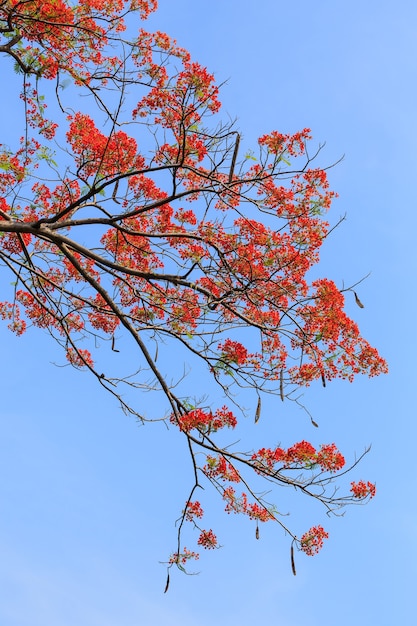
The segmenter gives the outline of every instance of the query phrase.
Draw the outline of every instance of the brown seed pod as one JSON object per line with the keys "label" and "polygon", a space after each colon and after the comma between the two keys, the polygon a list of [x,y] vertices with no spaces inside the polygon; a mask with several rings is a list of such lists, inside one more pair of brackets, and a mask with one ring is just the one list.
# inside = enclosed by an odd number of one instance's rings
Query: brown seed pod
{"label": "brown seed pod", "polygon": [[358,297],[355,291],[352,293],[354,293],[355,299],[356,304],[361,308],[364,308],[364,306]]}
{"label": "brown seed pod", "polygon": [[261,399],[262,398],[258,397],[258,401],[256,410],[255,415],[255,423],[257,423],[260,417],[261,411]]}
{"label": "brown seed pod", "polygon": [[295,563],[294,556],[294,548],[292,544],[291,547],[291,565],[293,574],[295,577],[296,573]]}
{"label": "brown seed pod", "polygon": [[238,153],[240,141],[240,135],[238,134],[237,133],[234,151],[230,168],[229,175],[229,180],[228,178],[229,185],[233,180],[234,170]]}
{"label": "brown seed pod", "polygon": [[169,571],[168,570],[167,576],[166,587],[165,585],[164,593],[166,593],[167,592],[169,587],[170,581]]}

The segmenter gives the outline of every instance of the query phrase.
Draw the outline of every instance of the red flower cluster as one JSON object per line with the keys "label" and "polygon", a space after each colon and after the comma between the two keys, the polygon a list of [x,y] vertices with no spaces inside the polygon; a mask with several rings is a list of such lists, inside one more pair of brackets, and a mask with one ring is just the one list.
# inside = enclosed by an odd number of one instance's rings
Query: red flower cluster
{"label": "red flower cluster", "polygon": [[32,235],[28,233],[14,234],[16,233],[6,233],[1,240],[1,245],[4,250],[12,254],[18,254],[22,252],[30,243],[32,239]]}
{"label": "red flower cluster", "polygon": [[172,423],[177,423],[180,428],[183,432],[189,432],[195,428],[204,432],[208,431],[213,432],[225,427],[234,428],[238,422],[233,414],[225,406],[220,409],[216,409],[214,413],[200,409],[194,409],[177,418],[173,414],[170,419]]}
{"label": "red flower cluster", "polygon": [[345,460],[343,456],[337,449],[334,443],[332,444],[322,445],[316,456],[317,462],[320,466],[322,470],[326,471],[333,472],[337,471],[343,468],[345,464]]}
{"label": "red flower cluster", "polygon": [[111,35],[115,32],[122,32],[125,28],[123,16],[127,10],[138,10],[143,20],[157,8],[157,0],[80,0],[75,3],[69,3],[64,0],[44,0],[40,2],[32,0],[6,0],[0,4],[0,22],[7,25],[6,31],[24,42],[18,58],[28,71],[48,79],[54,79],[60,70],[66,70],[81,82],[91,79],[91,66],[97,65],[105,76],[105,69],[113,68],[118,60],[103,53]]}
{"label": "red flower cluster", "polygon": [[332,281],[325,279],[320,279],[311,284],[316,290],[313,295],[312,304],[305,304],[299,308],[300,317],[304,323],[296,330],[291,344],[294,349],[299,348],[303,351],[304,361],[301,366],[290,368],[290,374],[295,383],[309,385],[314,379],[330,380],[336,377],[347,378],[351,381],[357,373],[367,372],[371,376],[387,372],[387,364],[360,334],[358,327],[346,314],[344,310],[344,296]]}
{"label": "red flower cluster", "polygon": [[226,513],[241,513],[246,515],[251,519],[265,522],[274,519],[272,513],[266,508],[255,502],[249,504],[246,493],[242,493],[240,497],[236,495],[236,493],[233,487],[227,487],[223,492],[223,498],[227,503],[225,509]]}
{"label": "red flower cluster", "polygon": [[211,479],[218,478],[224,481],[235,482],[240,482],[241,479],[238,473],[232,464],[226,460],[223,456],[214,457],[210,455],[207,455],[207,464],[203,467],[203,471],[206,476]]}
{"label": "red flower cluster", "polygon": [[239,365],[243,365],[247,362],[248,354],[247,349],[239,342],[233,341],[227,338],[224,342],[219,344],[218,348],[221,352],[221,359]]}
{"label": "red flower cluster", "polygon": [[284,463],[287,466],[294,465],[298,466],[309,467],[313,464],[314,466],[316,459],[316,449],[308,442],[304,440],[298,443],[297,443],[292,446],[286,451]]}
{"label": "red flower cluster", "polygon": [[342,469],[345,464],[345,460],[342,454],[339,452],[334,443],[322,445],[318,451],[308,442],[304,440],[295,444],[286,450],[279,447],[274,449],[262,448],[252,455],[252,460],[255,461],[255,467],[271,471],[278,463],[285,467],[298,467],[306,469],[314,469],[318,464],[323,471],[334,472]]}
{"label": "red flower cluster", "polygon": [[218,547],[218,542],[216,536],[211,529],[207,531],[201,531],[200,535],[197,541],[198,545],[199,545],[206,549],[213,549]]}
{"label": "red flower cluster", "polygon": [[11,320],[8,325],[9,329],[17,335],[22,335],[26,330],[27,325],[25,321],[21,319],[20,314],[20,309],[17,305],[7,302],[0,302],[0,318],[4,320]]}
{"label": "red flower cluster", "polygon": [[306,128],[301,131],[294,134],[295,135],[282,134],[276,131],[258,138],[259,144],[266,146],[271,153],[276,154],[282,154],[287,151],[289,155],[295,156],[304,154],[305,150],[305,142],[311,138],[311,129]]}
{"label": "red flower cluster", "polygon": [[362,481],[356,482],[351,482],[351,492],[353,493],[353,497],[359,499],[363,499],[367,497],[373,498],[376,493],[376,485],[370,482],[366,482]]}
{"label": "red flower cluster", "polygon": [[193,502],[189,501],[186,506],[185,513],[185,517],[187,521],[192,521],[194,517],[201,518],[202,518],[204,513],[202,508],[200,504],[201,503],[197,501]]}
{"label": "red flower cluster", "polygon": [[68,348],[66,355],[67,359],[74,367],[79,368],[87,367],[88,366],[93,367],[94,365],[93,360],[91,354],[88,350],[80,349],[76,350],[73,348]]}
{"label": "red flower cluster", "polygon": [[306,554],[310,556],[317,554],[322,547],[324,539],[327,539],[329,536],[322,526],[313,527],[302,536],[300,541],[301,549]]}
{"label": "red flower cluster", "polygon": [[144,159],[137,154],[137,145],[135,140],[122,131],[115,132],[111,137],[107,137],[97,129],[93,120],[86,114],[79,113],[68,118],[70,122],[67,139],[76,157],[76,164],[85,177],[94,176],[104,177],[122,174],[132,168],[142,169],[144,165]]}
{"label": "red flower cluster", "polygon": [[92,310],[88,313],[88,317],[93,328],[103,330],[104,333],[113,334],[116,329],[120,324],[120,320],[110,308],[101,295],[97,294],[92,303]]}
{"label": "red flower cluster", "polygon": [[199,559],[199,554],[184,547],[183,552],[179,553],[172,553],[169,560],[169,564],[176,564],[180,563],[184,565],[188,561],[192,559],[197,560]]}

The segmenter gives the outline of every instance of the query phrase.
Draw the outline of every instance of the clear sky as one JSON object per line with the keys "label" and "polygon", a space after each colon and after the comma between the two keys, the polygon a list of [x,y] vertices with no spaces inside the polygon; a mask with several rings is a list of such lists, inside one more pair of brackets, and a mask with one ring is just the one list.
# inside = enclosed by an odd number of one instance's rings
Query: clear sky
{"label": "clear sky", "polygon": [[[417,6],[415,2],[309,0],[289,1],[159,0],[160,9],[145,26],[170,33],[225,84],[222,94],[224,116],[236,117],[247,147],[254,146],[257,137],[273,129],[288,133],[310,126],[317,145],[325,142],[320,165],[328,165],[346,156],[329,174],[332,187],[340,194],[329,217],[335,222],[346,213],[348,217],[323,247],[321,273],[346,286],[371,273],[357,291],[366,308],[347,305],[364,335],[390,363],[389,376],[308,389],[303,399],[319,424],[320,442],[335,441],[350,459],[371,443],[373,448],[362,464],[362,476],[377,482],[378,495],[368,506],[348,508],[343,518],[325,520],[317,510],[317,521],[326,525],[331,537],[317,557],[298,556],[296,578],[291,574],[288,541],[273,527],[262,527],[261,540],[255,541],[253,525],[223,514],[221,505],[212,514],[223,549],[202,555],[196,576],[173,575],[169,592],[164,596],[165,570],[161,563],[175,546],[175,523],[188,490],[188,466],[173,434],[157,424],[142,428],[121,412],[87,375],[52,365],[64,361],[56,345],[38,329],[16,339],[2,324],[0,458],[0,624],[7,626],[157,626],[164,623],[175,626],[271,623],[281,626],[411,625],[415,609],[417,511],[415,446],[417,412],[415,406],[416,231],[417,219],[415,185],[417,158]],[[270,418],[275,433],[292,441],[313,436],[309,424],[295,411],[292,424],[270,405]],[[0,122],[3,134],[9,133],[14,121],[10,109]],[[152,407],[152,394],[143,394],[143,407]],[[306,528],[312,524],[311,510],[306,510]],[[12,280],[2,274],[0,288]]]}

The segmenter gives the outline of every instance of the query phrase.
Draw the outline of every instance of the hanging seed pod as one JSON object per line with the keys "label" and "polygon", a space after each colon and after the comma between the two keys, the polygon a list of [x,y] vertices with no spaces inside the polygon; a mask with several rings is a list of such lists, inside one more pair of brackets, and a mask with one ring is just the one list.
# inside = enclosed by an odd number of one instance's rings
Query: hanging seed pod
{"label": "hanging seed pod", "polygon": [[293,575],[296,576],[296,572],[294,556],[294,548],[292,543],[291,548],[291,564]]}
{"label": "hanging seed pod", "polygon": [[258,524],[256,527],[255,536],[258,541],[259,539],[259,529]]}
{"label": "hanging seed pod", "polygon": [[255,423],[257,423],[260,417],[261,411],[261,399],[262,398],[258,397],[258,401],[256,410],[255,415]]}
{"label": "hanging seed pod", "polygon": [[165,594],[167,592],[169,587],[170,581],[169,571],[168,570],[166,584],[164,591]]}
{"label": "hanging seed pod", "polygon": [[364,306],[358,297],[355,291],[352,293],[354,293],[355,299],[356,304],[361,308],[364,308]]}
{"label": "hanging seed pod", "polygon": [[284,374],[284,370],[282,369],[281,368],[280,377],[280,396],[282,401],[284,401],[284,382],[283,378]]}
{"label": "hanging seed pod", "polygon": [[229,184],[232,182],[233,178],[236,161],[239,148],[240,140],[240,135],[238,134],[237,133],[234,151],[230,168],[229,174],[229,178],[228,180]]}
{"label": "hanging seed pod", "polygon": [[117,203],[117,204],[121,204],[120,202],[117,198],[118,189],[119,185],[119,180],[117,180],[115,184],[115,185],[112,196],[113,201]]}

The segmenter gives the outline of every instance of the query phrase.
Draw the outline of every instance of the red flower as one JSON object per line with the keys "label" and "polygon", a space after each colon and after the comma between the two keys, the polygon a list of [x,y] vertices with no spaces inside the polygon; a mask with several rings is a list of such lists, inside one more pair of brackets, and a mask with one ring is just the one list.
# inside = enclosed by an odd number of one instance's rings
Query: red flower
{"label": "red flower", "polygon": [[336,448],[335,444],[328,444],[326,445],[322,445],[320,450],[317,454],[317,462],[323,470],[333,472],[340,470],[345,464],[345,460],[342,454]]}
{"label": "red flower", "polygon": [[187,504],[185,517],[188,521],[192,521],[194,517],[201,518],[202,518],[204,513],[199,502],[198,501],[192,502],[189,501]]}
{"label": "red flower", "polygon": [[199,545],[206,549],[213,549],[217,547],[218,545],[217,538],[211,529],[207,531],[203,530],[201,532],[197,542],[198,544]]}
{"label": "red flower", "polygon": [[94,364],[91,355],[89,351],[81,349],[76,350],[73,348],[68,348],[66,355],[69,362],[74,366],[78,368],[82,368],[88,366],[93,367]]}
{"label": "red flower", "polygon": [[356,482],[351,482],[351,492],[353,493],[353,497],[359,499],[363,499],[367,497],[373,498],[376,493],[376,485],[370,482],[366,482],[362,481]]}
{"label": "red flower", "polygon": [[247,361],[248,355],[247,349],[239,342],[233,341],[227,338],[224,342],[219,344],[218,349],[222,351],[221,358],[229,362],[235,363],[238,365],[243,365]]}
{"label": "red flower", "polygon": [[301,543],[301,550],[303,551],[308,555],[312,556],[318,553],[321,548],[322,548],[324,539],[327,539],[329,536],[322,526],[311,527],[301,538],[300,545]]}

